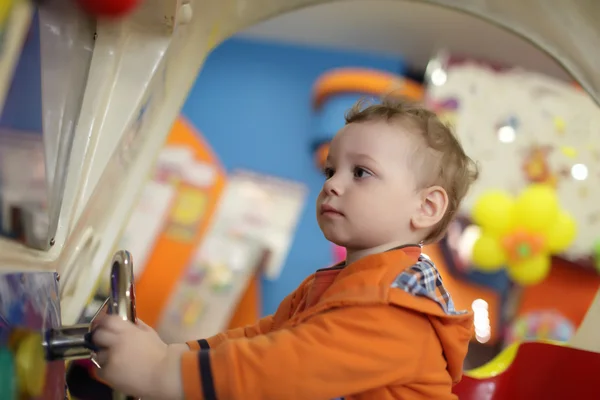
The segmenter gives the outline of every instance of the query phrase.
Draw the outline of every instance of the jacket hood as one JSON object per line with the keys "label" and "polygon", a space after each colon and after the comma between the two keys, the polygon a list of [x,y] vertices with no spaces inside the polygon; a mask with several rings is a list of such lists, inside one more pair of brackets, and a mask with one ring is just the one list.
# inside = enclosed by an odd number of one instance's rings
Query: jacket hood
{"label": "jacket hood", "polygon": [[441,277],[433,262],[426,255],[421,254],[414,265],[397,276],[391,286],[402,290],[393,292],[394,303],[427,315],[441,343],[447,363],[447,369],[454,382],[458,382],[462,376],[464,360],[468,350],[468,345],[474,334],[473,316],[472,312],[456,310],[450,294],[445,288]]}
{"label": "jacket hood", "polygon": [[447,369],[455,384],[461,379],[463,372],[463,365],[468,350],[468,346],[473,334],[473,316],[469,313],[457,316],[447,318],[431,316],[430,319],[433,326],[442,345],[443,351],[447,361]]}

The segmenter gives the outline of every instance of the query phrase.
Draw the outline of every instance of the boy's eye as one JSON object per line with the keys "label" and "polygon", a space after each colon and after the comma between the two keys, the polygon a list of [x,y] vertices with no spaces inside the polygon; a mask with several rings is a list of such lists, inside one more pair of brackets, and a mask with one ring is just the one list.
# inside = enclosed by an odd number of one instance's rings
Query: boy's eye
{"label": "boy's eye", "polygon": [[325,174],[326,179],[330,179],[333,176],[334,172],[332,168],[324,168],[323,171],[324,176]]}
{"label": "boy's eye", "polygon": [[366,169],[360,167],[356,167],[354,170],[354,177],[357,178],[364,178],[368,177],[373,175]]}

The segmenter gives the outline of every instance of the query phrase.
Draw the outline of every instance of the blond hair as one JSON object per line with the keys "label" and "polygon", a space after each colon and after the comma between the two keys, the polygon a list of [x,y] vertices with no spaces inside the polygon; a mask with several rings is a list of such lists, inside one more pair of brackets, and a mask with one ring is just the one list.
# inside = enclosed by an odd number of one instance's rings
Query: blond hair
{"label": "blond hair", "polygon": [[380,120],[388,122],[397,121],[403,124],[411,131],[419,135],[421,142],[415,152],[422,170],[427,172],[419,184],[423,187],[438,185],[446,191],[448,198],[448,207],[443,217],[431,230],[423,240],[426,244],[440,240],[445,234],[449,224],[457,214],[460,204],[467,193],[471,185],[478,178],[478,168],[475,162],[466,154],[451,128],[442,122],[436,114],[418,103],[399,98],[388,97],[375,104],[368,104],[363,100],[354,105],[345,116],[346,124]]}

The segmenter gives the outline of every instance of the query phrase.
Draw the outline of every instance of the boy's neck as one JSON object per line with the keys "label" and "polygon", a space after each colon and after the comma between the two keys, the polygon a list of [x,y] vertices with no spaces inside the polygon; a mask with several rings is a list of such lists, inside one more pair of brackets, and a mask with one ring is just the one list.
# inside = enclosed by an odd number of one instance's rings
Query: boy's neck
{"label": "boy's neck", "polygon": [[393,243],[387,243],[383,245],[367,249],[354,249],[346,248],[346,258],[345,265],[348,265],[357,261],[367,256],[384,252],[399,247],[409,245],[412,243],[402,242],[403,243],[397,242]]}

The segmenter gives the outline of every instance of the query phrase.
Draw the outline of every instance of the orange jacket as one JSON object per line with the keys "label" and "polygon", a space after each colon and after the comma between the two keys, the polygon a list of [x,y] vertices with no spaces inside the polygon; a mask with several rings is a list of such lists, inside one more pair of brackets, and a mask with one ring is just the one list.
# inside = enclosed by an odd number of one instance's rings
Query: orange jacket
{"label": "orange jacket", "polygon": [[254,400],[329,400],[342,397],[347,400],[426,399],[457,399],[451,392],[453,384],[461,379],[463,362],[472,333],[472,315],[465,312],[456,312],[435,268],[426,256],[421,256],[420,246],[406,246],[383,253],[368,256],[345,267],[340,266],[318,271],[307,279],[283,301],[274,315],[266,317],[253,326],[233,330],[210,338],[188,343],[192,351],[185,353],[181,359],[185,399]]}

